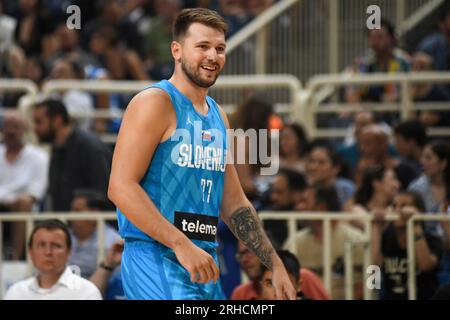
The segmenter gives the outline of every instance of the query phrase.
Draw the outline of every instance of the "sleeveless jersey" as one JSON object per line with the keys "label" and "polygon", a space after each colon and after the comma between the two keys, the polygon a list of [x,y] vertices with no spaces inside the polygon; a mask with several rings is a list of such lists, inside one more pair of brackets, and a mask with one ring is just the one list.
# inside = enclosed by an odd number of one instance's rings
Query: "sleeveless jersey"
{"label": "sleeveless jersey", "polygon": [[[165,91],[170,97],[177,119],[176,129],[169,139],[159,144],[155,150],[149,166],[140,184],[163,216],[191,239],[195,244],[204,249],[215,249],[217,245],[216,240],[217,226],[223,191],[224,177],[227,155],[227,143],[226,128],[216,102],[211,97],[207,96],[206,101],[209,107],[207,116],[203,115],[196,111],[191,101],[166,79],[151,86]],[[117,208],[119,231],[122,237],[128,240],[156,241],[135,226]]]}

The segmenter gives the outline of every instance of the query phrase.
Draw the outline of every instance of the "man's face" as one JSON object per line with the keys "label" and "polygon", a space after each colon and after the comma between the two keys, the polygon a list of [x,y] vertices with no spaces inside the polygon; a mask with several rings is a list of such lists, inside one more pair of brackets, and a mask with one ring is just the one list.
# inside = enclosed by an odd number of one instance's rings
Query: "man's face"
{"label": "man's face", "polygon": [[400,155],[404,156],[405,157],[410,157],[412,154],[412,143],[403,137],[402,135],[396,134],[395,137],[395,144],[396,148]]}
{"label": "man's face", "polygon": [[374,122],[373,114],[369,112],[360,112],[355,115],[354,120],[354,128],[355,126],[354,134],[357,141],[359,141],[363,128],[368,125],[373,124]]}
{"label": "man's face", "polygon": [[427,146],[422,154],[421,159],[421,164],[422,164],[425,175],[430,176],[432,177],[441,175],[444,171],[448,161],[442,160],[438,157],[436,153],[434,153],[431,147]]}
{"label": "man's face", "polygon": [[[261,284],[261,300],[276,300],[276,294],[275,289],[273,286],[272,280],[273,272],[269,270],[266,270],[263,275],[262,277]],[[299,290],[299,284],[295,279],[295,278],[292,274],[288,273],[289,278],[297,293]]]}
{"label": "man's face", "polygon": [[52,275],[53,274],[58,274],[64,271],[68,259],[70,255],[70,250],[67,246],[65,233],[61,229],[51,230],[41,228],[35,232],[32,241],[31,247],[29,247],[29,253],[33,263],[37,270],[42,274]]}
{"label": "man's face", "polygon": [[72,67],[67,61],[61,59],[56,61],[51,71],[50,76],[53,79],[63,79],[61,80],[68,79],[72,79],[76,78],[76,76]]}
{"label": "man's face", "polygon": [[[75,234],[78,238],[85,239],[91,236],[95,232],[96,226],[96,221],[92,220],[72,220],[70,224]],[[85,197],[78,196],[73,198],[71,205],[71,210],[75,212],[83,212],[92,211],[92,208],[89,208]]]}
{"label": "man's face", "polygon": [[387,31],[385,27],[380,28],[382,29],[376,29],[372,30],[369,32],[368,43],[369,47],[374,51],[376,55],[379,55],[389,53],[393,48],[393,42],[394,42],[392,38]]}
{"label": "man's face", "polygon": [[243,270],[250,280],[254,280],[259,276],[261,265],[259,258],[246,247],[243,243],[239,242],[238,247],[238,251],[237,258],[242,270]]}
{"label": "man's face", "polygon": [[214,84],[222,69],[225,63],[225,37],[222,31],[211,28],[199,23],[192,23],[181,41],[181,67],[186,76],[196,85],[203,88],[208,88]]}
{"label": "man's face", "polygon": [[292,193],[289,187],[287,178],[283,175],[280,174],[276,176],[272,186],[270,195],[274,208],[281,210],[287,210],[292,208],[293,204]]}
{"label": "man's face", "polygon": [[360,151],[362,156],[366,158],[377,159],[381,157],[386,154],[387,154],[388,148],[387,142],[387,138],[380,133],[373,132],[369,130],[363,130],[360,141],[359,145]]}
{"label": "man's face", "polygon": [[446,37],[450,37],[450,12],[448,12],[445,20],[444,20],[439,23],[439,27]]}
{"label": "man's face", "polygon": [[3,128],[3,134],[4,142],[6,146],[16,146],[22,143],[26,129],[26,125],[23,119],[22,119],[17,115],[6,115]]}
{"label": "man's face", "polygon": [[56,134],[54,126],[52,123],[51,118],[47,115],[47,111],[45,106],[41,106],[43,107],[38,107],[33,110],[33,114],[34,130],[40,142],[49,143],[53,142]]}
{"label": "man's face", "polygon": [[328,180],[333,179],[337,176],[338,172],[337,167],[334,166],[332,160],[329,155],[327,151],[323,148],[314,148],[309,154],[306,161],[305,166],[307,176],[310,183],[326,183]]}

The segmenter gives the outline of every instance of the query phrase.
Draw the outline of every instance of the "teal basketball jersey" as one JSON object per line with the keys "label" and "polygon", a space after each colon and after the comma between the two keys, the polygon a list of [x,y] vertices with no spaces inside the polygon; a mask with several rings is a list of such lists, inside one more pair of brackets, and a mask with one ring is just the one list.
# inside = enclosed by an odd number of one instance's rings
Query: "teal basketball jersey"
{"label": "teal basketball jersey", "polygon": [[[185,234],[202,249],[215,249],[217,245],[216,240],[217,226],[222,199],[227,153],[227,135],[226,128],[216,102],[211,97],[207,96],[206,101],[209,107],[207,115],[202,115],[196,111],[191,101],[166,79],[151,86],[165,91],[170,97],[177,119],[177,126],[175,131],[169,139],[159,144],[155,151],[150,164],[140,184],[150,198],[155,204],[163,216]],[[131,223],[118,208],[117,212],[120,235],[127,240],[134,240],[155,241]]]}

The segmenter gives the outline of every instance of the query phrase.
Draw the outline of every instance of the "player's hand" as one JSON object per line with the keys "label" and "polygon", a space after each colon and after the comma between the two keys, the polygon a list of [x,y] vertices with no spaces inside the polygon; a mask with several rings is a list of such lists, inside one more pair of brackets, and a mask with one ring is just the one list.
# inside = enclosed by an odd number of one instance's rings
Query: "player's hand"
{"label": "player's hand", "polygon": [[276,299],[279,300],[296,300],[297,294],[287,273],[283,265],[280,260],[280,263],[273,267],[273,271],[272,282],[275,289]]}
{"label": "player's hand", "polygon": [[188,239],[173,249],[180,264],[190,273],[191,281],[201,283],[207,283],[213,280],[215,284],[218,280],[220,273],[219,269],[212,256],[202,249],[198,247],[189,240]]}

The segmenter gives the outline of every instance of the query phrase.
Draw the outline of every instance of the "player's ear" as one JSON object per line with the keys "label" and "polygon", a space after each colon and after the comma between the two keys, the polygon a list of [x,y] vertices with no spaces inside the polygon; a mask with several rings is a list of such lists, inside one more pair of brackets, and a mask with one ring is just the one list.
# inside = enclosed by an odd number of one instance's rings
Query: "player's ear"
{"label": "player's ear", "polygon": [[181,60],[181,55],[182,51],[181,44],[177,41],[172,41],[171,45],[171,49],[172,55],[175,61],[180,62]]}

